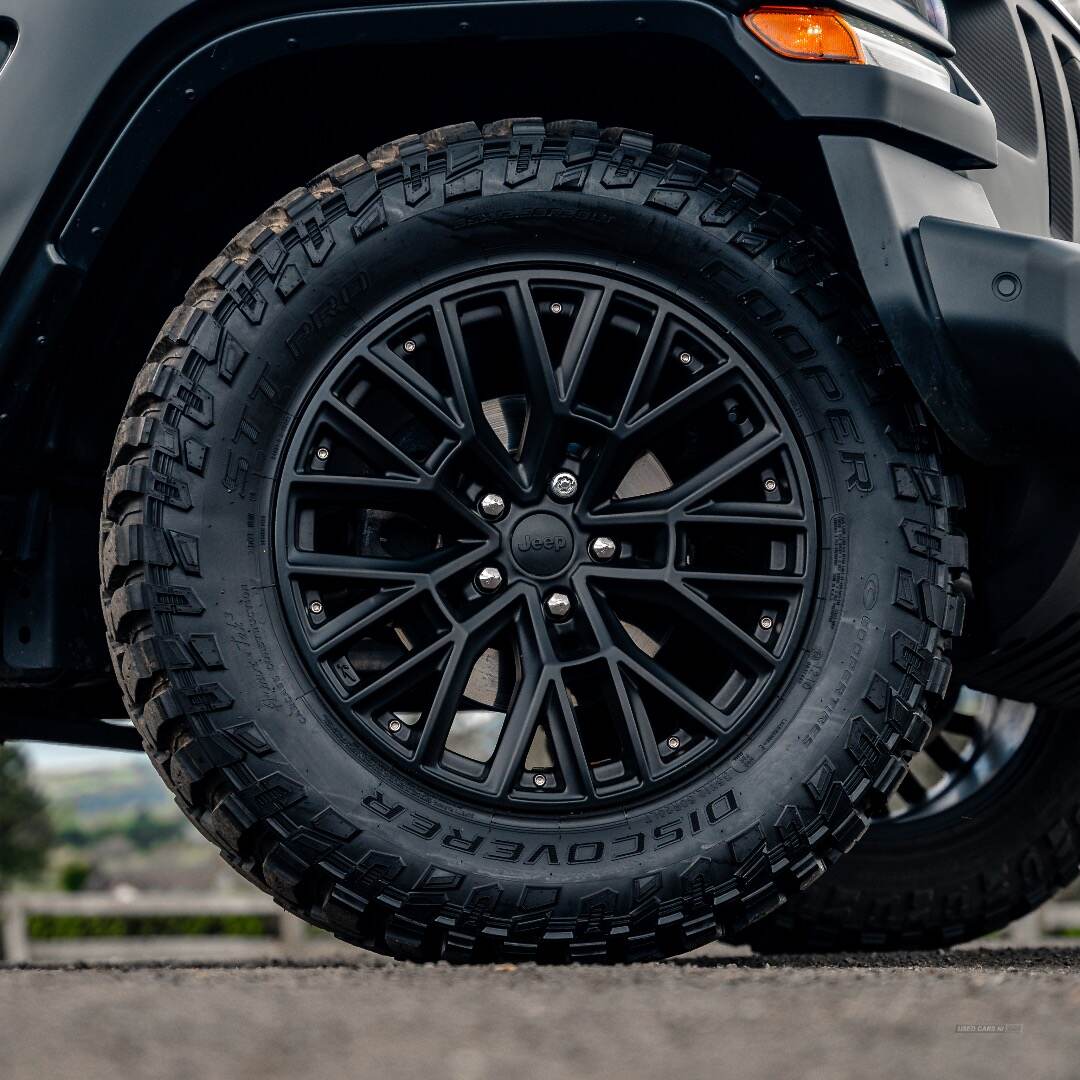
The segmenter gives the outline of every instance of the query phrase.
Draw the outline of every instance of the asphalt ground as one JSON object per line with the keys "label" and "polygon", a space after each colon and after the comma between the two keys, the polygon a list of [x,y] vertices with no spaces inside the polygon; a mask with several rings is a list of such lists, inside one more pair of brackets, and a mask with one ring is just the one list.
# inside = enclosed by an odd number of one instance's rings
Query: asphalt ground
{"label": "asphalt ground", "polygon": [[478,968],[404,964],[358,953],[347,960],[233,965],[94,965],[0,968],[0,1076],[3,1080],[184,1078],[275,1080],[280,1077],[395,1077],[439,1080],[636,1078],[761,1077],[771,1080],[891,1077],[1074,1078],[1080,1075],[1080,950],[1048,948],[764,958],[714,948],[664,963],[615,968],[498,965]]}

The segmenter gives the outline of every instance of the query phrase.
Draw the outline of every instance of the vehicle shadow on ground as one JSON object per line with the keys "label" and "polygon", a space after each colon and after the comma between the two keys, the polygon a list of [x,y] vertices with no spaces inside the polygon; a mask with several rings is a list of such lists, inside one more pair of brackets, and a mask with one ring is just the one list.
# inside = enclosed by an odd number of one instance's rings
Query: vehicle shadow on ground
{"label": "vehicle shadow on ground", "polygon": [[[714,970],[851,969],[928,969],[1022,971],[1057,969],[1080,969],[1080,948],[1049,946],[1021,948],[1001,947],[968,947],[952,950],[757,955],[746,953],[691,954],[640,966],[644,968]],[[449,969],[449,964],[417,964],[361,952],[355,959],[337,957],[194,962],[182,961],[39,963],[7,966],[0,964],[0,972],[23,970],[69,972],[103,971],[114,972],[158,971],[253,971],[271,969],[314,971],[330,969],[359,971],[393,968],[419,971],[424,968]],[[538,970],[537,965],[490,964],[472,966],[459,970],[503,972],[520,967]],[[590,965],[570,965],[561,970],[579,971]]]}
{"label": "vehicle shadow on ground", "polygon": [[1035,947],[1008,947],[993,946],[932,950],[875,952],[835,952],[792,954],[689,955],[670,959],[664,963],[678,967],[774,969],[779,968],[884,968],[888,969],[943,968],[961,970],[1065,968],[1080,969],[1080,948],[1051,946]]}

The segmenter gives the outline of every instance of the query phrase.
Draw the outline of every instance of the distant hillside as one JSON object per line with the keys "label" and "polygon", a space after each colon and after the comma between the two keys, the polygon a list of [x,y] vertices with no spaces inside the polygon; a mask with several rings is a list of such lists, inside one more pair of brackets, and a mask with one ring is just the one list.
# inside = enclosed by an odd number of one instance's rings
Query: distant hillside
{"label": "distant hillside", "polygon": [[59,816],[72,816],[83,822],[92,822],[94,818],[122,816],[142,810],[158,816],[180,814],[169,792],[146,758],[133,755],[121,764],[100,769],[67,772],[63,771],[38,773],[35,783],[46,796]]}
{"label": "distant hillside", "polygon": [[110,889],[123,884],[142,890],[182,890],[233,889],[240,880],[225,870],[214,847],[199,836],[174,803],[169,792],[146,758],[132,754],[112,763],[83,769],[38,771],[34,781],[47,798],[59,841],[50,856],[51,872],[44,884],[46,888]]}

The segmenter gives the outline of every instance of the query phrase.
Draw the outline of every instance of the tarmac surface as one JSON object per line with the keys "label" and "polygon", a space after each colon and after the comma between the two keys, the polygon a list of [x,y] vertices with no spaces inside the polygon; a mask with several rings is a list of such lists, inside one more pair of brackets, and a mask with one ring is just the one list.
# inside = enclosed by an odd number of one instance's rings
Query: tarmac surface
{"label": "tarmac surface", "polygon": [[140,1080],[144,1078],[246,1080],[304,1077],[396,1077],[429,1080],[644,1078],[667,1080],[726,1077],[808,1080],[881,1077],[1070,1079],[1080,1075],[1080,949],[969,948],[946,952],[762,958],[715,947],[664,963],[615,968],[498,965],[480,968],[405,964],[357,953],[343,961],[225,965],[112,965],[0,968],[0,1079],[5,1080]]}

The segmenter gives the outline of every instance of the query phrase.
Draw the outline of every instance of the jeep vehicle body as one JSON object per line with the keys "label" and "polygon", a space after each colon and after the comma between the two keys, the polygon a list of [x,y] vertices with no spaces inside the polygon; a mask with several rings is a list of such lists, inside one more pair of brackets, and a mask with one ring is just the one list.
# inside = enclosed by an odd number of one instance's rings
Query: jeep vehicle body
{"label": "jeep vehicle body", "polygon": [[[355,150],[468,117],[587,115],[697,148],[793,202],[830,235],[840,261],[866,295],[928,423],[941,433],[948,472],[963,481],[970,572],[955,575],[967,603],[966,628],[951,655],[954,685],[1058,711],[1080,707],[1080,481],[1071,455],[1080,390],[1080,111],[1080,27],[1055,0],[948,0],[946,25],[932,7],[895,0],[839,0],[829,6],[883,50],[862,64],[798,60],[767,47],[748,19],[755,0],[519,0],[437,3],[155,0],[0,0],[0,501],[0,607],[0,737],[137,749],[144,741],[127,722],[102,630],[97,567],[101,484],[125,400],[159,329],[205,264],[269,204]],[[226,491],[252,463],[235,435],[235,453],[209,452],[204,481]],[[317,344],[332,332],[353,301],[347,290],[313,310],[303,331]],[[920,537],[928,558],[959,568],[961,537],[932,529]],[[854,453],[847,488],[895,483],[899,499],[916,473],[868,476]],[[882,580],[872,586],[903,607],[903,583]],[[950,628],[960,618],[943,606],[930,620]],[[959,488],[948,487],[939,505],[960,505]]]}

